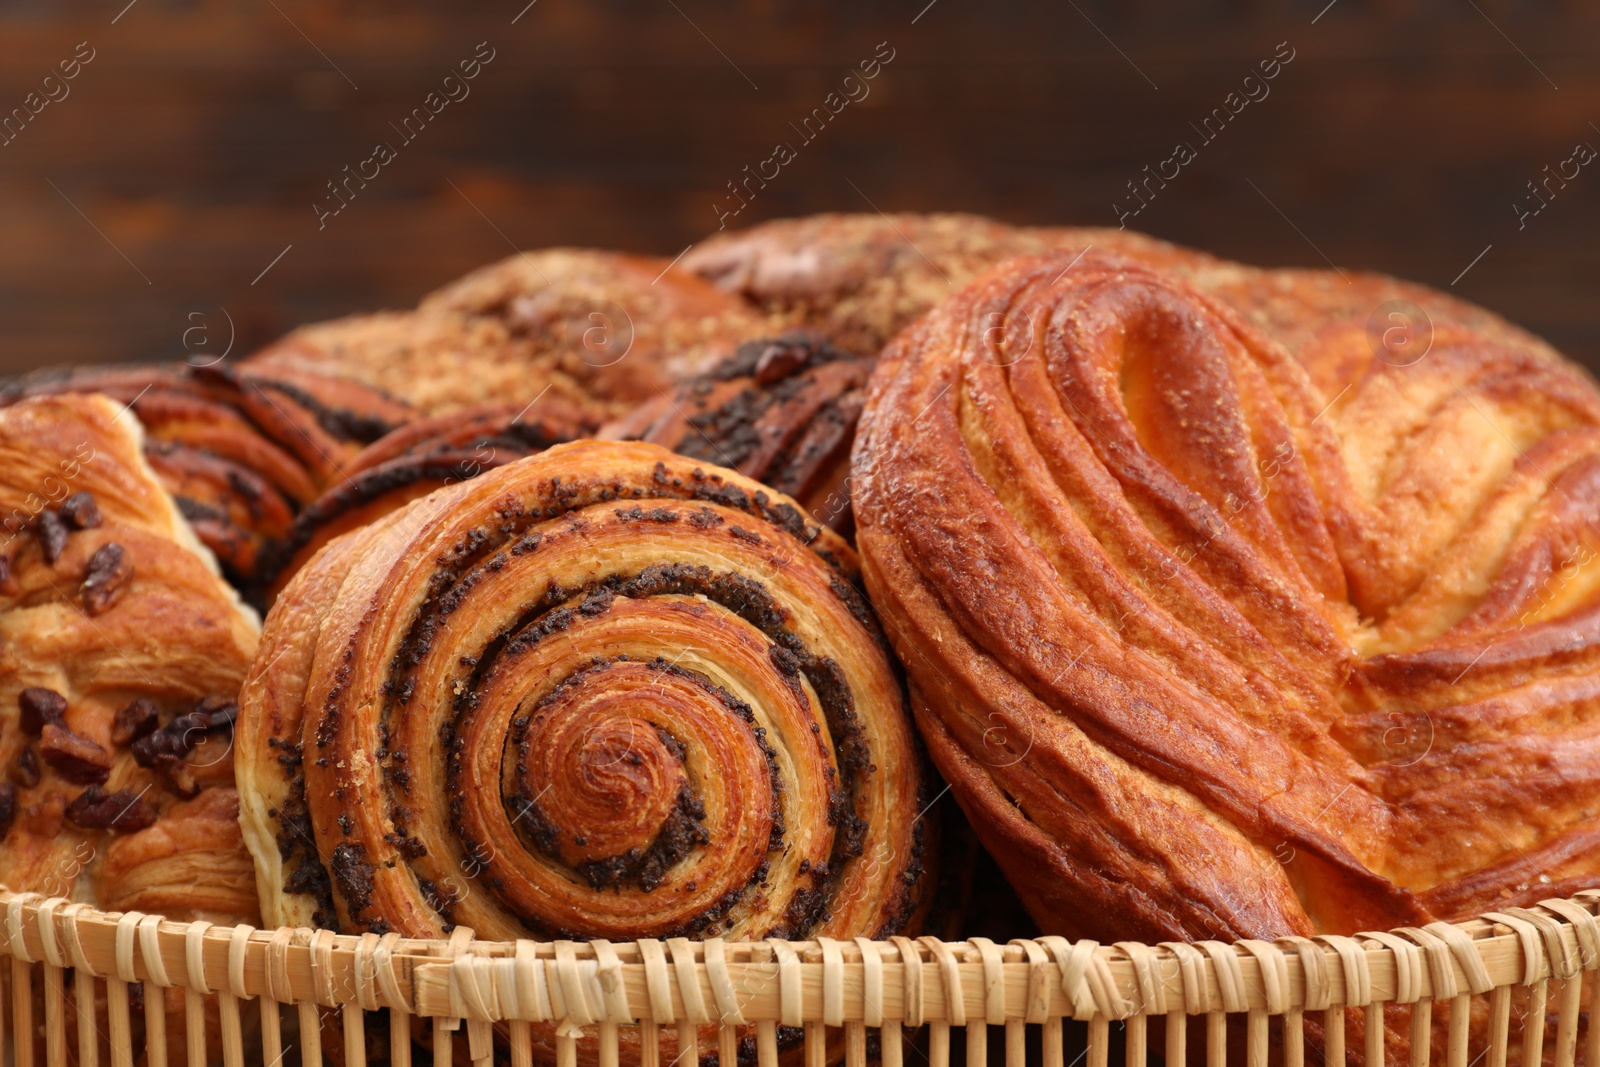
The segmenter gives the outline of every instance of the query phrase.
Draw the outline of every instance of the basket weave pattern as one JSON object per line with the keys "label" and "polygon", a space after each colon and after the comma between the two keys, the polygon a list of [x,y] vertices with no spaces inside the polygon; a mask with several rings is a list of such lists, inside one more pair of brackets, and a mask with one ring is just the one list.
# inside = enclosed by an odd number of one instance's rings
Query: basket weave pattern
{"label": "basket weave pattern", "polygon": [[[1306,1013],[1320,1016],[1326,1062],[1345,1061],[1345,1010],[1365,1009],[1365,1063],[1383,1062],[1383,1006],[1411,1005],[1411,1064],[1600,1063],[1600,1027],[1589,1025],[1579,1048],[1579,1018],[1600,1019],[1600,972],[1600,932],[1600,890],[1454,925],[1315,939],[1107,946],[1048,937],[1002,945],[986,940],[785,941],[479,942],[463,928],[444,941],[171,922],[138,913],[108,914],[58,899],[0,891],[0,954],[10,957],[0,1050],[14,1067],[37,1067],[34,990],[42,984],[45,1059],[49,1066],[99,1067],[96,1034],[105,1035],[114,1067],[205,1066],[206,999],[215,996],[225,1067],[245,1067],[245,1012],[258,1013],[261,1063],[276,1065],[285,1054],[282,1009],[298,1013],[302,1064],[319,1065],[318,1013],[335,1008],[342,1017],[346,1067],[365,1067],[365,1012],[388,1008],[394,1067],[410,1067],[412,1019],[429,1020],[435,1064],[451,1064],[455,1040],[477,1067],[493,1062],[496,1029],[507,1036],[513,1067],[530,1067],[533,1024],[555,1025],[557,1063],[573,1067],[581,1035],[594,1034],[602,1067],[617,1065],[619,1027],[637,1027],[644,1067],[660,1067],[660,1027],[734,1064],[740,1036],[752,1028],[761,1067],[778,1064],[778,1026],[802,1027],[806,1067],[821,1067],[840,1034],[847,1066],[864,1067],[871,1029],[884,1067],[908,1063],[906,1031],[927,1025],[926,1053],[934,1067],[947,1067],[952,1027],[967,1029],[967,1067],[985,1067],[988,1027],[1003,1028],[1006,1067],[1021,1067],[1029,1028],[1037,1026],[1045,1067],[1064,1067],[1063,1021],[1087,1021],[1087,1067],[1107,1067],[1112,1022],[1121,1022],[1128,1067],[1147,1062],[1146,1022],[1153,1016],[1205,1016],[1206,1064],[1223,1067],[1230,1015],[1244,1017],[1248,1067],[1265,1067],[1277,1026],[1285,1067],[1304,1067]],[[130,985],[142,982],[186,991],[187,1049],[167,1049],[160,996],[144,997],[149,1042],[134,1047]],[[1469,1047],[1468,1009],[1474,996],[1489,1000],[1487,1048]],[[1431,1047],[1431,1005],[1452,1002],[1447,1048]],[[1186,1026],[1168,1024],[1162,1051],[1169,1064],[1186,1062]],[[68,1013],[77,1014],[78,1047],[68,1050]]]}

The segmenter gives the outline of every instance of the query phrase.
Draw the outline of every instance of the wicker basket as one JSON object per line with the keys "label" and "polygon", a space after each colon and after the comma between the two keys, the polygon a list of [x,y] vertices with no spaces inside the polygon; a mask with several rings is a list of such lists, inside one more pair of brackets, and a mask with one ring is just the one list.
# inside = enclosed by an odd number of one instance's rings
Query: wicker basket
{"label": "wicker basket", "polygon": [[[636,1027],[644,1067],[661,1062],[661,1026],[731,1065],[741,1033],[754,1032],[758,1063],[773,1067],[779,1060],[779,1027],[803,1027],[806,1067],[820,1067],[840,1048],[849,1067],[863,1067],[870,1051],[887,1067],[928,1058],[933,1067],[947,1067],[953,1027],[964,1029],[967,1067],[985,1067],[992,1026],[1008,1067],[1038,1056],[1047,1067],[1067,1063],[1064,1028],[1082,1020],[1087,1067],[1105,1067],[1114,1040],[1132,1067],[1158,1052],[1172,1065],[1188,1060],[1187,1025],[1164,1025],[1164,1050],[1150,1049],[1146,1024],[1152,1016],[1204,1016],[1204,1059],[1217,1067],[1228,1058],[1228,1033],[1242,1029],[1247,1067],[1266,1067],[1271,1048],[1287,1067],[1302,1067],[1306,1059],[1305,1014],[1315,1013],[1327,1062],[1345,1061],[1345,1009],[1364,1009],[1368,1023],[1381,1018],[1387,1004],[1411,1005],[1411,1064],[1600,1063],[1600,1027],[1588,1025],[1580,1058],[1579,1023],[1585,1009],[1600,1021],[1600,974],[1584,985],[1582,972],[1600,970],[1600,890],[1459,924],[1309,940],[1106,946],[1048,937],[1002,945],[981,939],[952,944],[934,939],[842,942],[478,942],[463,928],[446,941],[174,923],[143,914],[106,914],[60,900],[0,891],[9,998],[0,1045],[12,1067],[36,1067],[36,990],[41,982],[47,1064],[99,1067],[99,1033],[115,1067],[205,1065],[207,1015],[219,1021],[224,1064],[277,1063],[285,1056],[283,1006],[294,1005],[303,1065],[321,1064],[318,1020],[332,1008],[342,1017],[345,1067],[366,1067],[366,1012],[389,1008],[394,1067],[410,1067],[412,1021],[427,1020],[437,1065],[462,1052],[478,1067],[494,1060],[497,1029],[514,1067],[531,1065],[534,1024],[555,1024],[557,1063],[573,1067],[581,1035],[593,1034],[602,1067],[617,1065],[620,1027]],[[185,989],[188,1049],[168,1050],[164,1026],[150,1026],[148,1047],[135,1047],[131,982]],[[1431,1004],[1452,1002],[1446,1047],[1432,1047]],[[1383,1062],[1383,1027],[1368,1025],[1361,1056],[1368,1065]],[[1471,998],[1487,998],[1488,1036],[1468,1032]],[[81,1045],[68,1049],[68,1013],[76,1013]],[[161,1019],[161,996],[143,998],[152,1022]],[[244,1040],[259,1013],[259,1045]],[[912,1054],[910,1030],[927,1026]]]}

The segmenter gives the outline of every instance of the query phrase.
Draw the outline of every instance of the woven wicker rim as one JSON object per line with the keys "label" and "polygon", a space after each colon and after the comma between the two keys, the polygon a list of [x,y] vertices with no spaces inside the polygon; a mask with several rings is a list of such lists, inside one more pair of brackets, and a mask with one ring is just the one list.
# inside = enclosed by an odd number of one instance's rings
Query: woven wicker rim
{"label": "woven wicker rim", "polygon": [[19,963],[69,968],[116,983],[146,982],[226,997],[373,1010],[383,1008],[447,1020],[555,1022],[564,1028],[646,1022],[729,1026],[763,1022],[799,1026],[1041,1023],[1060,1018],[1102,1021],[1172,1013],[1278,1015],[1454,998],[1565,979],[1600,968],[1600,889],[1459,923],[1341,936],[1254,941],[1107,945],[1048,936],[1001,945],[982,938],[947,943],[936,938],[805,942],[667,939],[630,942],[486,942],[460,927],[446,940],[173,922],[139,913],[109,914],[56,898],[0,890],[0,953]]}

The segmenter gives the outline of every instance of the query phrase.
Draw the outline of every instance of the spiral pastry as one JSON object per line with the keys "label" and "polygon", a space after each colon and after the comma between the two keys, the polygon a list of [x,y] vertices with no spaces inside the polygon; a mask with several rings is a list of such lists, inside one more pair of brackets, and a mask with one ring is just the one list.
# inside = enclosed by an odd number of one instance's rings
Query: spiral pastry
{"label": "spiral pastry", "polygon": [[809,523],[794,504],[746,478],[642,444],[585,441],[558,446],[440,490],[335,541],[296,575],[274,606],[241,698],[238,752],[246,829],[268,922],[436,937],[461,924],[488,938],[881,935],[912,924],[922,902],[931,833],[917,817],[924,779],[896,674],[869,608],[854,588],[854,553],[836,536]]}
{"label": "spiral pastry", "polygon": [[361,448],[413,417],[407,406],[352,381],[295,371],[235,373],[223,367],[200,368],[177,363],[124,367],[91,367],[33,373],[8,382],[0,393],[0,403],[9,404],[26,397],[73,393],[102,393],[129,407],[144,426],[145,457],[202,541],[218,557],[228,578],[240,588],[254,588],[290,533],[299,510],[345,476],[345,465]]}
{"label": "spiral pastry", "polygon": [[418,419],[377,440],[343,464],[344,478],[299,512],[292,527],[275,548],[274,558],[260,567],[265,592],[262,599],[269,604],[286,583],[321,547],[342,533],[368,523],[440,487],[465,480],[558,443],[586,436],[596,428],[581,410],[550,400],[527,405],[466,409],[451,414]]}
{"label": "spiral pastry", "polygon": [[819,521],[848,538],[853,529],[848,480],[850,451],[872,361],[848,354],[809,334],[795,334],[772,339],[747,342],[709,371],[685,382],[602,430],[603,438],[647,440],[684,455],[728,466],[798,500]]}
{"label": "spiral pastry", "polygon": [[1421,360],[1376,346],[1306,344],[1296,358],[1199,290],[1122,259],[1058,256],[1016,263],[987,275],[895,340],[875,371],[854,454],[858,532],[869,589],[911,677],[913,708],[936,764],[1045,929],[1107,940],[1254,937],[1391,928],[1568,894],[1600,878],[1600,724],[1591,695],[1600,679],[1600,536],[1594,523],[1600,472],[1600,394],[1579,370],[1555,358],[1458,325],[1439,329]]}

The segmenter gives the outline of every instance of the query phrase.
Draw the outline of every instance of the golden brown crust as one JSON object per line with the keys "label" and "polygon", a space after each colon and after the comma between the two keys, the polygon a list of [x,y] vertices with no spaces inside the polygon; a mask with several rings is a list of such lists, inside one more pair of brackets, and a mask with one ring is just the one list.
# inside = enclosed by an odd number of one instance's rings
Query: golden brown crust
{"label": "golden brown crust", "polygon": [[1438,335],[1463,330],[1502,347],[1530,351],[1555,360],[1560,357],[1545,342],[1484,309],[1428,287],[1369,272],[1296,269],[1264,269],[1217,260],[1174,273],[1240,313],[1254,327],[1300,359],[1323,394],[1332,397],[1379,348],[1390,362],[1404,364],[1421,358]]}
{"label": "golden brown crust", "polygon": [[[296,577],[272,612],[258,670],[245,687],[240,746],[249,808],[291,787],[275,754],[299,744],[318,863],[333,876],[330,900],[341,926],[391,928],[426,937],[463,921],[487,937],[542,932],[618,937],[631,930],[861,931],[905,921],[917,896],[901,875],[918,869],[914,828],[889,814],[912,804],[922,784],[898,686],[863,600],[850,589],[854,557],[844,542],[808,524],[793,504],[750,480],[641,444],[585,442],[560,446],[439,492],[333,544]],[[453,902],[424,898],[418,879],[466,886],[455,860],[468,859],[466,838],[476,842],[484,878]],[[635,742],[602,774],[594,762],[619,740],[595,721],[634,731]],[[454,703],[449,753],[431,750],[441,724],[419,710]],[[500,793],[517,794],[532,786],[523,827],[505,825]],[[361,847],[372,882],[339,880],[350,845]],[[269,904],[284,914],[316,905],[271,886]],[[374,708],[358,702],[372,685],[388,695]],[[273,838],[284,820],[268,817],[256,836]],[[377,783],[402,771],[411,792]],[[516,740],[502,769],[503,736]],[[379,748],[378,765],[354,754]],[[611,816],[585,805],[618,803]],[[657,839],[662,822],[683,833]],[[759,868],[764,892],[746,888]],[[381,723],[388,740],[368,745]]]}
{"label": "golden brown crust", "polygon": [[419,418],[384,435],[359,452],[345,467],[346,476],[354,476],[395,460],[442,451],[477,448],[487,442],[491,444],[520,442],[521,447],[535,451],[564,439],[588,436],[596,427],[588,410],[548,398],[524,405],[500,404],[460,410],[446,415]]}
{"label": "golden brown crust", "polygon": [[[229,924],[259,922],[252,866],[240,834],[232,768],[232,701],[257,645],[257,623],[224,581],[142,456],[139,425],[121,404],[102,396],[62,395],[26,399],[0,410],[0,513],[5,516],[0,564],[0,871],[8,888],[70,897],[110,911],[133,910]],[[170,1003],[168,1035],[182,1040],[182,998]]]}
{"label": "golden brown crust", "polygon": [[842,348],[872,357],[902,328],[994,265],[1019,256],[1092,247],[1140,258],[1163,267],[1214,262],[1208,257],[1136,233],[1103,228],[1023,228],[968,214],[863,214],[822,214],[771,221],[746,230],[714,235],[691,250],[680,262],[683,270],[702,276],[724,290],[744,296],[783,326],[814,329]]}
{"label": "golden brown crust", "polygon": [[602,429],[603,438],[649,441],[690,457],[730,467],[799,501],[816,519],[848,539],[854,531],[849,499],[849,454],[872,360],[847,353],[809,334],[794,335],[746,342],[722,362]]}
{"label": "golden brown crust", "polygon": [[500,401],[528,390],[528,400],[548,387],[547,395],[583,405],[591,402],[577,382],[558,371],[530,376],[531,347],[514,338],[499,320],[453,313],[426,313],[408,310],[361,314],[300,327],[249,358],[248,365],[272,369],[316,370],[369,384],[403,397],[424,413],[439,414]]}
{"label": "golden brown crust", "polygon": [[106,911],[139,911],[176,918],[204,920],[223,925],[257,921],[255,871],[241,845],[238,795],[232,787],[207,789],[191,800],[179,800],[149,829],[138,834],[114,836],[106,848],[106,862],[98,868],[95,883],[97,904]]}
{"label": "golden brown crust", "polygon": [[302,510],[260,569],[266,602],[270,604],[291,577],[327,543],[445,485],[454,484],[559,443],[591,435],[596,427],[583,411],[548,399],[525,405],[463,409],[454,413],[415,420],[374,442],[343,464],[345,477]]}
{"label": "golden brown crust", "polygon": [[303,327],[250,359],[250,365],[300,368],[348,376],[404,398],[430,414],[497,403],[525,404],[541,396],[587,406],[602,417],[615,416],[702,368],[741,341],[764,333],[761,318],[741,302],[658,259],[578,249],[550,249],[519,254],[474,272],[424,298],[416,311],[379,313]]}
{"label": "golden brown crust", "polygon": [[242,588],[253,589],[262,581],[261,565],[277,557],[276,545],[290,534],[296,513],[329,486],[345,478],[345,466],[365,444],[413,418],[412,410],[380,393],[350,381],[284,368],[269,372],[162,364],[125,367],[89,367],[39,372],[8,381],[0,392],[0,403],[12,403],[24,397],[98,392],[125,404],[144,426],[146,458],[204,543],[218,557],[229,579]]}
{"label": "golden brown crust", "polygon": [[1231,262],[1126,230],[1084,227],[1016,227],[971,214],[823,214],[775,221],[707,239],[685,256],[681,267],[751,301],[781,325],[811,328],[851,351],[873,356],[900,330],[986,270],[1013,258],[1058,253],[1074,258],[1085,251],[1126,257],[1184,280],[1239,312],[1257,329],[1315,367],[1333,362],[1318,350],[1333,348],[1369,352],[1371,340],[1397,323],[1417,328],[1413,349],[1426,346],[1435,332],[1465,328],[1501,345],[1556,356],[1546,344],[1491,313],[1431,289],[1378,274],[1330,270],[1267,270]]}
{"label": "golden brown crust", "polygon": [[1347,331],[1355,307],[1374,293],[1405,294],[1401,285],[1377,278],[1364,296],[1325,292],[1325,277],[1260,278],[1225,301],[1136,262],[1097,254],[1024,260],[988,274],[895,340],[876,369],[855,453],[856,508],[867,583],[913,681],[913,706],[934,758],[1043,927],[1097,938],[1258,937],[1392,927],[1541,899],[1600,876],[1591,690],[1600,655],[1594,620],[1600,573],[1593,481],[1600,473],[1600,395],[1582,373],[1482,312],[1438,302],[1430,352],[1414,363],[1370,343],[1363,360],[1348,335],[1302,330],[1293,355],[1228,305],[1321,307]]}
{"label": "golden brown crust", "polygon": [[916,922],[924,900],[933,830],[915,821],[925,782],[895,671],[864,600],[852,587],[854,555],[841,539],[808,523],[794,504],[748,479],[642,444],[588,441],[558,446],[437,492],[332,543],[293,579],[270,614],[260,655],[242,694],[239,752],[245,818],[269,920],[438,937],[458,923],[485,937],[836,936],[888,934]]}

